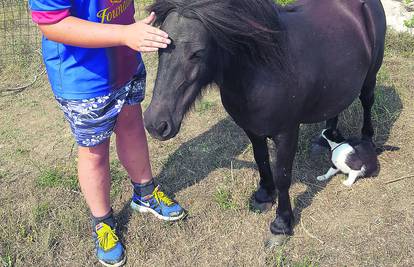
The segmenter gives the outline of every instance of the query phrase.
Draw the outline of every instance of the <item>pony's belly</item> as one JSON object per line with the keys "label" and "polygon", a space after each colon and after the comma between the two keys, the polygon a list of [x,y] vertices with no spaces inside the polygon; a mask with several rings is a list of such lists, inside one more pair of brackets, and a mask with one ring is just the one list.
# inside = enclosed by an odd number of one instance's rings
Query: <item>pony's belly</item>
{"label": "pony's belly", "polygon": [[[311,106],[306,108],[301,117],[301,123],[316,123],[328,120],[337,116],[351,105],[358,97],[360,93],[360,90],[355,90],[350,93],[348,88],[348,90],[342,90],[347,93],[343,93],[339,90],[335,95],[324,94],[324,97],[319,99],[317,103]],[[347,96],[342,98],[336,97],[337,95]]]}

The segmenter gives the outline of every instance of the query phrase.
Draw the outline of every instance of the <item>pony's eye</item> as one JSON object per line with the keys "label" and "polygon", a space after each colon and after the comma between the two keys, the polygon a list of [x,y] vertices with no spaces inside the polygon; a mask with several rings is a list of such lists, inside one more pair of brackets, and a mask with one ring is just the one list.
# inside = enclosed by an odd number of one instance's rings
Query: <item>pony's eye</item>
{"label": "pony's eye", "polygon": [[171,44],[167,46],[167,48],[161,49],[160,48],[159,53],[171,53],[176,47],[174,43],[171,43]]}
{"label": "pony's eye", "polygon": [[202,58],[203,58],[205,52],[203,51],[205,50],[199,50],[195,52],[191,55],[190,60],[198,60]]}

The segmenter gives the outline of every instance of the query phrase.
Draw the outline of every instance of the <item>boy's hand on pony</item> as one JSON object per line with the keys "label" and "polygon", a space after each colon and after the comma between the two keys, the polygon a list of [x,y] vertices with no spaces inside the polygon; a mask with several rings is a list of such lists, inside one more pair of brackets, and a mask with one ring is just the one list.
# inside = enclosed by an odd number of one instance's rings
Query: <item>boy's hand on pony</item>
{"label": "boy's hand on pony", "polygon": [[130,25],[125,26],[125,29],[123,35],[124,44],[134,50],[141,52],[155,52],[162,48],[166,48],[171,42],[167,33],[155,27],[150,25],[155,21],[156,17],[153,11],[148,17],[142,20]]}

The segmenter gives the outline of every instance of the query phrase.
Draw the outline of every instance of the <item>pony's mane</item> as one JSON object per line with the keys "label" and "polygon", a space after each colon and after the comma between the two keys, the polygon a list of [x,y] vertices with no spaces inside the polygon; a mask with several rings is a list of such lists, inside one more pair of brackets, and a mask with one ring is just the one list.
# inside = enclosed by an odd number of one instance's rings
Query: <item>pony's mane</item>
{"label": "pony's mane", "polygon": [[157,17],[156,25],[162,24],[166,18],[171,12],[175,12],[184,17],[198,19],[207,29],[219,47],[220,47],[230,54],[239,57],[247,56],[252,62],[274,62],[281,63],[282,44],[281,39],[283,32],[279,20],[278,6],[271,0],[156,0],[155,3],[148,7],[148,11],[152,11],[156,13]]}

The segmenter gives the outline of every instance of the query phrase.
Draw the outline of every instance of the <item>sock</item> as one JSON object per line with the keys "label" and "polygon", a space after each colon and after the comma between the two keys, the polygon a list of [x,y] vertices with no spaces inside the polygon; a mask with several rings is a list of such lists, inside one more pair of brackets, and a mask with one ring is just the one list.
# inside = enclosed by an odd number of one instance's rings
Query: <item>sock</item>
{"label": "sock", "polygon": [[94,217],[92,214],[92,222],[93,230],[95,231],[97,225],[102,222],[108,225],[113,229],[115,228],[116,224],[113,214],[112,208],[109,213],[107,215],[100,217]]}
{"label": "sock", "polygon": [[135,194],[142,197],[152,194],[155,188],[154,178],[152,180],[146,183],[141,184],[132,182],[134,189]]}

